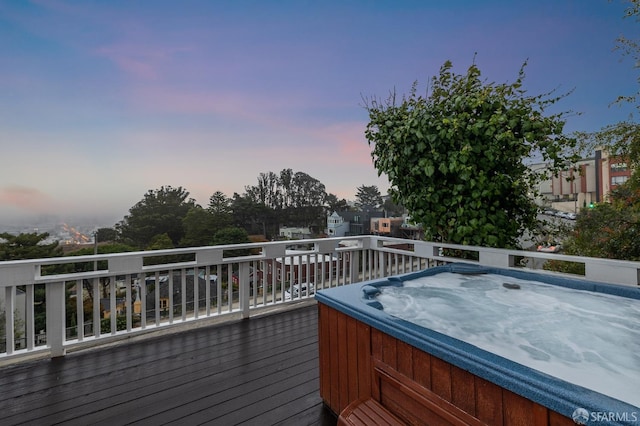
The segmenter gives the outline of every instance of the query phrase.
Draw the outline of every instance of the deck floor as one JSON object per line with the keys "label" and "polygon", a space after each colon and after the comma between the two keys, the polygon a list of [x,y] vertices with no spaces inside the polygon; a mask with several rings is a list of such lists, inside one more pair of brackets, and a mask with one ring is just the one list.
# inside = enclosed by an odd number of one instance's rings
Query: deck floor
{"label": "deck floor", "polygon": [[336,418],[323,404],[319,395],[317,306],[313,305],[277,313],[114,345],[104,348],[71,353],[62,358],[32,361],[0,368],[0,424],[5,426],[18,424],[41,425],[124,425],[129,424],[152,425],[176,424],[183,425],[336,425]]}

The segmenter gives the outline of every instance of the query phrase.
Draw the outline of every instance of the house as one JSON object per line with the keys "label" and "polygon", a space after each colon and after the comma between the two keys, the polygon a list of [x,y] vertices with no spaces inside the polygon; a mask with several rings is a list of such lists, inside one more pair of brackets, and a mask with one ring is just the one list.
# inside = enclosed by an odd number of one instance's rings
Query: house
{"label": "house", "polygon": [[116,303],[114,308],[112,308],[111,303],[111,298],[101,298],[100,303],[103,313],[103,318],[106,319],[110,318],[113,310],[115,309],[116,315],[121,315],[125,314],[126,310],[126,298],[116,298]]}
{"label": "house", "polygon": [[279,228],[279,237],[287,239],[309,239],[312,235],[311,230],[307,227],[288,227],[284,226]]}
{"label": "house", "polygon": [[404,223],[404,218],[400,217],[385,217],[381,218],[371,218],[370,223],[371,234],[375,235],[379,235],[397,237],[401,237],[401,228]]}
{"label": "house", "polygon": [[348,211],[338,212],[334,211],[327,219],[327,233],[329,237],[336,237],[360,235],[366,235],[371,234],[371,219],[384,217],[384,212],[380,211]]}

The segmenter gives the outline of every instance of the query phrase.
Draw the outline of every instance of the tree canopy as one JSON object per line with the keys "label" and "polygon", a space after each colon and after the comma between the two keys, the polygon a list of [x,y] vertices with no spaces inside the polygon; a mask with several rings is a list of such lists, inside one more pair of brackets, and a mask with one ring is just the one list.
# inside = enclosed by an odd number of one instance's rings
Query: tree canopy
{"label": "tree canopy", "polygon": [[385,102],[374,99],[366,101],[370,120],[365,133],[372,150],[372,157],[379,174],[386,174],[392,186],[390,192],[396,202],[406,207],[415,222],[423,224],[426,238],[437,241],[495,247],[517,247],[517,238],[526,231],[536,232],[538,207],[532,201],[542,175],[529,169],[524,162],[536,151],[549,163],[551,173],[562,169],[575,159],[566,152],[575,146],[575,140],[563,134],[566,112],[548,114],[548,108],[566,96],[551,93],[530,96],[523,87],[526,63],[522,66],[515,82],[500,84],[483,81],[478,67],[473,63],[464,74],[455,74],[448,60],[431,80],[429,95],[425,97],[418,95],[416,82],[409,95],[397,104],[395,92]]}
{"label": "tree canopy", "polygon": [[382,207],[383,201],[382,196],[377,186],[374,185],[370,186],[362,185],[357,188],[355,204],[356,207],[363,211],[378,211]]}
{"label": "tree canopy", "polygon": [[261,222],[264,229],[275,229],[281,224],[286,224],[290,226],[298,226],[324,228],[325,213],[325,204],[327,196],[325,185],[315,178],[303,172],[295,172],[291,169],[283,169],[279,175],[273,172],[260,173],[257,185],[245,187],[245,195],[233,198],[234,214],[241,202],[246,205],[249,201],[258,207],[251,209],[259,215],[251,219],[254,221]]}
{"label": "tree canopy", "polygon": [[188,197],[190,193],[181,187],[174,188],[170,186],[164,186],[159,189],[148,191],[141,200],[129,210],[129,214],[120,222],[116,226],[120,240],[140,248],[148,247],[156,236],[166,234],[170,239],[173,246],[178,246],[184,236],[183,221],[190,209],[196,206],[195,200]]}
{"label": "tree canopy", "polygon": [[20,260],[25,259],[44,258],[62,256],[62,250],[58,242],[48,243],[45,242],[49,235],[48,233],[22,233],[18,235],[14,235],[7,233],[0,233],[0,261]]}

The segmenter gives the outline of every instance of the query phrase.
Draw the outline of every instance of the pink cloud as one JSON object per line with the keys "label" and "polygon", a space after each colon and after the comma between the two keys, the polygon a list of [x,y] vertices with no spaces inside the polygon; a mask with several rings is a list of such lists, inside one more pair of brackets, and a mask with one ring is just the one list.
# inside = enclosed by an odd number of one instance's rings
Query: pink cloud
{"label": "pink cloud", "polygon": [[130,44],[120,44],[99,48],[94,51],[97,55],[105,57],[116,64],[123,72],[134,77],[145,80],[156,80],[162,77],[162,71],[168,63],[172,62],[175,55],[192,49],[185,47],[164,47],[152,46],[144,44]]}
{"label": "pink cloud", "polygon": [[51,198],[46,194],[34,188],[18,186],[9,186],[0,188],[0,204],[29,211],[45,211],[51,204]]}

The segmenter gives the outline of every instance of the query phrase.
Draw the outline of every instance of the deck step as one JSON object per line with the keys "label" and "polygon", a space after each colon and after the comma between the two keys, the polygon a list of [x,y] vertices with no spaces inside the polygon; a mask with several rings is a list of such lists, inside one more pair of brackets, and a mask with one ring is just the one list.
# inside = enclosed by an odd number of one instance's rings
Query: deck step
{"label": "deck step", "polygon": [[402,426],[406,424],[399,419],[378,402],[371,398],[362,401],[356,401],[352,403],[343,410],[338,419],[337,426],[361,426],[384,425],[395,425]]}

